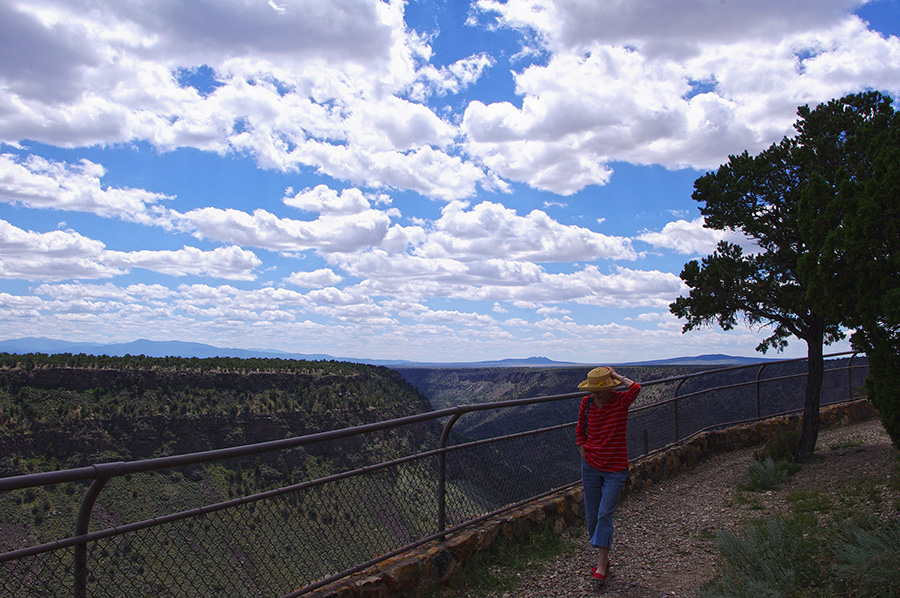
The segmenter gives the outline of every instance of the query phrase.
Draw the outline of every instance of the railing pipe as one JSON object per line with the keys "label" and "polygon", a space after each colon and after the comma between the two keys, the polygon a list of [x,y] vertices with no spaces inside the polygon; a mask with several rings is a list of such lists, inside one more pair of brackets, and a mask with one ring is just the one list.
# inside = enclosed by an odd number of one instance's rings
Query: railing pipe
{"label": "railing pipe", "polygon": [[673,406],[673,426],[674,442],[677,442],[679,436],[678,413],[678,406],[679,392],[681,387],[687,378],[685,377],[679,379],[675,387],[672,400]]}
{"label": "railing pipe", "polygon": [[758,420],[761,416],[761,380],[762,374],[767,364],[766,363],[762,363],[759,368],[756,375],[756,416]]}
{"label": "railing pipe", "polygon": [[[437,534],[443,534],[446,526],[446,453],[442,450],[439,456],[437,496],[438,503],[437,524]],[[453,426],[459,419],[463,413],[455,413],[444,425],[441,436],[439,445],[440,449],[445,449]]]}
{"label": "railing pipe", "polygon": [[[659,384],[675,382],[700,377],[708,376],[712,374],[719,374],[739,370],[746,369],[762,363],[773,364],[786,364],[807,361],[808,357],[800,357],[787,359],[767,360],[748,364],[712,369],[654,380],[647,384]],[[842,356],[854,354],[854,351],[846,351],[825,355],[822,357],[829,359]],[[643,382],[641,386],[646,386]]]}
{"label": "railing pipe", "polygon": [[0,492],[61,483],[116,477],[126,475],[225,460],[326,442],[438,419],[456,414],[533,404],[583,396],[583,391],[564,395],[545,396],[483,404],[460,406],[353,427],[311,434],[303,436],[234,447],[126,462],[104,463],[73,469],[0,478]]}
{"label": "railing pipe", "polygon": [[673,408],[673,415],[674,441],[677,442],[679,437],[680,437],[679,432],[678,406],[679,402],[679,397],[675,396],[672,400]]}
{"label": "railing pipe", "polygon": [[[99,495],[109,478],[105,477],[93,480],[82,500],[76,522],[74,535],[78,537],[88,533],[93,508]],[[87,594],[87,582],[88,578],[87,561],[87,543],[80,543],[75,546],[73,573],[74,577],[73,594],[75,598],[85,598]]]}

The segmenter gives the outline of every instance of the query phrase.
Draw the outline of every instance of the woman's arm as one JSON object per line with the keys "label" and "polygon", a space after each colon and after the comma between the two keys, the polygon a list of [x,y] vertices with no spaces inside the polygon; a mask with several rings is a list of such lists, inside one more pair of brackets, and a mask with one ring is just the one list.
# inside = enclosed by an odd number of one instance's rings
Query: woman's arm
{"label": "woman's arm", "polygon": [[641,389],[640,385],[634,381],[626,377],[620,375],[611,367],[609,367],[612,378],[627,386],[627,389],[618,394],[620,395],[629,407],[632,405]]}
{"label": "woman's arm", "polygon": [[634,382],[634,381],[617,373],[611,366],[607,366],[610,371],[610,374],[612,378],[627,386],[631,386]]}

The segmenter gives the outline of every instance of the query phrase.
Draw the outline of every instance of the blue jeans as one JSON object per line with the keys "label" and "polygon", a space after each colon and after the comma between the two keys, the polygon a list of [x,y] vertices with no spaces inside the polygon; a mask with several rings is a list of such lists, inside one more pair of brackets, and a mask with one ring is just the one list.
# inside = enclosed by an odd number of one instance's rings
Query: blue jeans
{"label": "blue jeans", "polygon": [[588,532],[592,546],[597,547],[611,547],[613,536],[613,515],[619,495],[627,476],[627,469],[616,472],[603,472],[595,469],[582,458],[582,477],[584,494],[585,512]]}

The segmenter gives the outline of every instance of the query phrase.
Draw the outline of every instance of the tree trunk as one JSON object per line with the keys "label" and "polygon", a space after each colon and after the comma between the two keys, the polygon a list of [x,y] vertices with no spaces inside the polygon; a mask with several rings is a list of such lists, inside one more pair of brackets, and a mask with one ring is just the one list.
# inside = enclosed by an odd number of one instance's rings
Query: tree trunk
{"label": "tree trunk", "polygon": [[793,456],[796,461],[802,461],[812,456],[816,444],[819,427],[820,397],[823,382],[824,368],[823,348],[824,342],[824,323],[819,326],[814,326],[815,330],[807,340],[808,350],[808,368],[804,407],[800,437],[797,445],[793,451]]}

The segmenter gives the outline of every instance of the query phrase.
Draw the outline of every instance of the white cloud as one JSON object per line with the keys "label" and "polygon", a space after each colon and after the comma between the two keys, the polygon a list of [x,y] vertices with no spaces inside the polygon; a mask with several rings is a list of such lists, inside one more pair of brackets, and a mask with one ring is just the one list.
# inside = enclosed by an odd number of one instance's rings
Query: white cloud
{"label": "white cloud", "polygon": [[404,152],[426,146],[445,147],[451,143],[456,133],[455,128],[443,121],[424,105],[407,101],[391,96],[378,101],[359,103],[344,123],[348,130],[348,136],[355,146],[366,148],[372,152],[389,151]]}
{"label": "white cloud", "polygon": [[345,306],[372,302],[369,298],[353,292],[348,292],[332,287],[312,291],[308,293],[307,297],[314,302],[329,305]]}
{"label": "white cloud", "polygon": [[330,267],[307,272],[295,272],[285,279],[285,282],[292,285],[305,288],[318,288],[336,285],[343,280],[341,276],[336,273]]}
{"label": "white cloud", "polygon": [[98,284],[87,284],[79,282],[75,283],[51,284],[42,284],[35,289],[37,294],[47,296],[59,301],[72,301],[82,299],[110,299],[123,302],[138,300],[143,297],[170,298],[175,294],[167,288],[163,293],[159,285],[142,285],[130,286],[123,288],[110,283]]}
{"label": "white cloud", "polygon": [[323,173],[338,179],[347,180],[354,184],[364,184],[374,187],[385,187],[414,191],[433,199],[450,200],[468,197],[474,194],[478,185],[491,182],[480,166],[428,146],[423,146],[407,152],[393,151],[370,152],[364,148],[311,141],[299,147],[291,157],[303,157],[298,162],[318,166]]}
{"label": "white cloud", "polygon": [[[34,6],[20,5],[9,13],[35,28],[34,37],[43,34],[44,28],[56,30],[68,42],[46,50],[52,58],[69,58],[68,62],[77,62],[67,55],[69,51],[87,45],[103,43],[129,50],[142,49],[144,54],[161,61],[188,57],[200,63],[237,56],[252,55],[279,60],[295,67],[320,63],[363,64],[376,69],[389,62],[397,38],[403,31],[398,25],[401,7],[395,2],[384,3],[365,0],[288,0],[278,5],[283,9],[276,12],[258,9],[260,4],[231,0],[200,4],[175,0],[147,4],[139,0],[89,1],[86,7],[62,0],[50,0]],[[103,19],[98,19],[95,10],[103,9]],[[82,64],[90,65],[90,60],[81,60]]]}
{"label": "white cloud", "polygon": [[468,196],[485,176],[481,169],[445,151],[457,135],[456,127],[442,120],[423,104],[401,97],[411,92],[413,97],[457,91],[473,83],[492,60],[480,54],[435,71],[422,60],[431,54],[426,42],[406,29],[401,1],[354,0],[287,2],[270,11],[236,0],[195,6],[184,2],[90,1],[88,11],[52,0],[37,7],[2,5],[10,39],[36,52],[10,54],[0,65],[0,139],[12,143],[25,138],[69,147],[146,140],[161,150],[190,147],[222,153],[232,150],[253,154],[263,167],[292,171],[306,165],[351,182],[410,189],[443,199]]}
{"label": "white cloud", "polygon": [[467,108],[463,122],[468,151],[501,176],[567,196],[590,184],[605,184],[611,175],[607,164],[613,161],[704,169],[715,168],[734,152],[759,150],[791,133],[797,106],[872,88],[900,94],[900,38],[883,38],[847,12],[862,2],[847,0],[799,3],[702,0],[675,3],[666,1],[599,3],[590,1],[514,0],[503,2],[484,0],[477,5],[488,14],[496,14],[504,26],[537,33],[549,52],[549,60],[515,73],[516,91],[521,98],[521,108],[505,101],[487,104],[474,100]]}
{"label": "white cloud", "polygon": [[[727,333],[707,329],[682,338],[679,323],[667,314],[659,315],[665,325],[648,331],[617,323],[585,323],[566,318],[543,317],[534,321],[519,317],[503,321],[469,310],[429,308],[422,304],[393,300],[377,303],[366,299],[356,290],[326,293],[327,302],[314,303],[308,295],[270,287],[246,290],[227,285],[181,285],[175,290],[161,289],[156,285],[134,285],[120,289],[111,284],[40,284],[35,296],[21,297],[0,293],[0,305],[9,322],[16,322],[18,335],[37,335],[50,324],[61,335],[88,325],[88,331],[105,330],[104,335],[86,333],[78,337],[88,341],[130,340],[149,336],[162,340],[201,337],[207,342],[221,346],[235,346],[235,337],[251,334],[255,343],[297,351],[297,338],[303,339],[303,347],[330,347],[329,352],[341,356],[408,357],[418,355],[440,360],[471,360],[474,356],[509,355],[510,342],[530,348],[528,354],[549,354],[557,358],[588,362],[671,356],[674,347],[683,352],[707,353],[712,350],[741,355],[758,342],[755,333],[746,330]],[[634,274],[623,270],[605,282],[625,287]],[[514,301],[518,308],[528,310],[540,308],[540,302]],[[162,307],[156,300],[163,295],[175,301]],[[315,320],[318,314],[332,319],[326,324]],[[480,353],[472,353],[472,340],[477,340]],[[544,314],[565,313],[550,306]]]}
{"label": "white cloud", "polygon": [[465,203],[454,202],[447,205],[423,244],[415,250],[415,254],[422,257],[436,258],[449,257],[461,260],[482,259],[486,257],[520,261],[545,262],[587,261],[598,259],[631,260],[637,257],[628,239],[604,235],[582,227],[561,224],[540,210],[534,210],[525,216],[520,216],[513,210],[492,202],[481,202],[469,210]]}
{"label": "white cloud", "polygon": [[41,298],[34,296],[14,295],[0,291],[0,310],[10,318],[31,318],[40,317],[40,310],[45,306],[45,302]]}
{"label": "white cloud", "polygon": [[443,297],[472,301],[511,302],[524,309],[535,309],[547,304],[559,304],[571,301],[604,307],[667,306],[684,288],[677,275],[662,272],[619,269],[611,274],[604,274],[593,264],[569,274],[553,274],[530,262],[495,259],[482,259],[463,261],[447,258],[425,258],[407,254],[389,254],[379,249],[358,254],[332,254],[328,258],[351,275],[362,280],[357,286],[365,295],[376,297],[401,297],[412,300]]}
{"label": "white cloud", "polygon": [[197,248],[186,246],[177,251],[159,250],[153,251],[145,250],[128,252],[108,251],[103,254],[103,261],[112,266],[126,268],[138,267],[173,276],[205,276],[236,280],[254,280],[252,270],[263,264],[253,252],[234,246],[217,248],[210,251],[203,251]]}
{"label": "white cloud", "polygon": [[77,165],[51,161],[35,155],[22,159],[10,154],[1,154],[0,159],[0,201],[18,203],[34,208],[47,208],[95,213],[102,216],[115,217],[134,222],[149,223],[153,217],[154,205],[172,197],[139,189],[102,187],[100,181],[106,172],[103,166],[84,159]]}
{"label": "white cloud", "polygon": [[423,227],[419,225],[405,227],[394,223],[388,230],[384,238],[378,247],[390,253],[402,253],[412,246],[418,245],[424,242],[427,237],[427,233]]}
{"label": "white cloud", "polygon": [[292,197],[287,197],[283,200],[286,204],[303,210],[325,214],[356,214],[369,209],[370,203],[359,189],[346,189],[339,193],[325,185],[319,185],[312,189],[307,189],[298,193]]}
{"label": "white cloud", "polygon": [[103,264],[101,258],[105,244],[71,231],[54,231],[47,233],[39,233],[23,230],[0,219],[0,278],[39,280],[58,280],[78,278],[106,278],[122,274],[126,271]]}
{"label": "white cloud", "polygon": [[735,41],[775,42],[787,35],[826,27],[846,17],[846,13],[862,4],[866,0],[824,0],[785,3],[778,0],[735,0],[724,3],[719,0],[686,0],[676,3],[660,0],[599,4],[591,0],[480,0],[476,3],[480,10],[498,15],[503,25],[515,28],[525,28],[536,32],[549,49],[555,52],[577,51],[588,48],[598,43],[634,47],[650,55],[665,54],[680,56],[688,55],[707,44],[725,44]]}
{"label": "white cloud", "polygon": [[658,322],[664,317],[658,312],[645,312],[635,317],[634,320],[641,322]]}
{"label": "white cloud", "polygon": [[126,274],[130,268],[142,268],[174,276],[209,276],[230,279],[253,280],[252,270],[262,263],[253,253],[237,247],[228,247],[205,251],[190,247],[175,251],[152,251],[148,250],[125,252],[107,250],[101,241],[90,239],[73,231],[55,231],[44,233],[23,230],[0,219],[0,277],[33,280],[57,280],[106,278]]}
{"label": "white cloud", "polygon": [[899,93],[900,39],[880,37],[847,12],[861,3],[851,0],[791,3],[705,0],[603,3],[545,0],[479,1],[481,14],[497,16],[501,24],[541,40],[548,58],[513,75],[521,103],[471,101],[458,128],[454,117],[442,119],[426,104],[427,98],[466,90],[499,60],[481,51],[441,67],[434,66],[428,38],[409,30],[403,20],[405,3],[398,0],[312,0],[261,5],[232,0],[197,6],[177,0],[157,2],[87,0],[83,6],[57,0],[37,4],[0,5],[6,50],[27,46],[32,52],[0,55],[0,139],[14,144],[26,138],[69,147],[145,140],[160,149],[191,147],[217,152],[248,152],[264,167],[292,171],[308,167],[353,184],[409,190],[444,201],[473,196],[478,185],[507,191],[503,178],[564,195],[610,181],[610,161],[712,168],[736,151],[757,150],[791,132],[796,106],[871,87]]}
{"label": "white cloud", "polygon": [[423,100],[432,95],[440,96],[452,93],[459,93],[479,79],[486,70],[495,64],[495,60],[486,53],[481,53],[457,61],[447,66],[438,68],[428,65],[423,66],[418,72],[418,80],[414,85],[410,96],[418,100]]}
{"label": "white cloud", "polygon": [[390,223],[390,217],[384,212],[370,209],[360,213],[345,215],[323,215],[311,222],[279,217],[262,209],[255,210],[252,214],[233,209],[201,208],[182,214],[170,213],[170,226],[179,230],[190,232],[199,238],[267,249],[274,251],[294,252],[316,249],[324,252],[341,251],[354,251],[379,244],[384,239]]}
{"label": "white cloud", "polygon": [[651,244],[655,247],[671,249],[686,255],[705,255],[712,254],[720,241],[727,241],[739,245],[747,252],[758,252],[758,247],[755,243],[740,232],[719,230],[704,227],[704,217],[699,217],[691,221],[681,219],[667,223],[660,232],[646,231],[637,236],[637,239]]}

